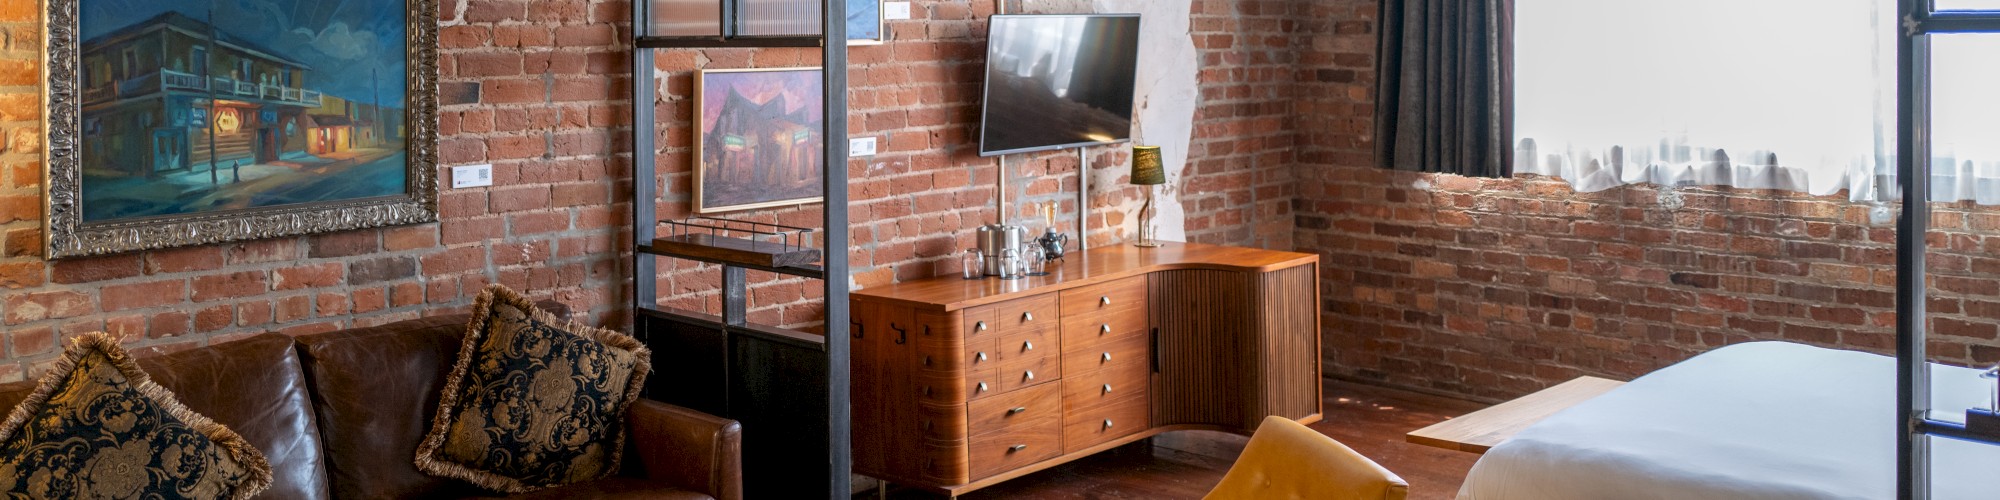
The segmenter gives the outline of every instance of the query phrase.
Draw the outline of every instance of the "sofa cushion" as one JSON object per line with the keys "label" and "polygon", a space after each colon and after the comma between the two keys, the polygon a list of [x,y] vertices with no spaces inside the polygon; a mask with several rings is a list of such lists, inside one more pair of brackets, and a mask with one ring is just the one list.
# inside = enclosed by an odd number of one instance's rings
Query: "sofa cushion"
{"label": "sofa cushion", "polygon": [[[265,334],[211,346],[136,359],[139,366],[156,383],[174,393],[186,407],[232,429],[265,455],[272,471],[273,483],[258,497],[273,499],[328,499],[325,458],[320,446],[320,437],[292,337]],[[13,408],[34,389],[33,381],[0,385],[0,408]]]}
{"label": "sofa cushion", "polygon": [[269,486],[272,474],[264,457],[238,434],[182,405],[171,392],[156,384],[128,357],[116,338],[104,333],[90,333],[78,337],[32,391],[0,424],[0,493],[35,498],[249,498]]}
{"label": "sofa cushion", "polygon": [[535,308],[531,301],[496,283],[478,295],[462,348],[443,390],[432,429],[415,453],[416,466],[427,473],[463,479],[491,490],[515,493],[605,478],[617,471],[625,440],[623,413],[638,397],[650,366],[650,352],[638,341],[622,333],[570,323]]}
{"label": "sofa cushion", "polygon": [[327,472],[335,499],[449,498],[476,494],[478,490],[465,482],[423,474],[409,459],[430,426],[429,420],[470,316],[449,315],[298,337],[302,361],[310,383],[314,406],[325,442]]}

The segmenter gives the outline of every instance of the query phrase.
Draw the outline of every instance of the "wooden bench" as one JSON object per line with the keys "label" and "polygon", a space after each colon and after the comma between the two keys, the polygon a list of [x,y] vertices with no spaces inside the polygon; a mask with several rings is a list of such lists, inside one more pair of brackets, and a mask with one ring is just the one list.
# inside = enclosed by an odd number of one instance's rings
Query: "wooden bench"
{"label": "wooden bench", "polygon": [[1625,384],[1621,381],[1585,376],[1512,400],[1494,406],[1410,432],[1406,436],[1407,442],[1448,449],[1482,454],[1526,428],[1558,412],[1595,397]]}

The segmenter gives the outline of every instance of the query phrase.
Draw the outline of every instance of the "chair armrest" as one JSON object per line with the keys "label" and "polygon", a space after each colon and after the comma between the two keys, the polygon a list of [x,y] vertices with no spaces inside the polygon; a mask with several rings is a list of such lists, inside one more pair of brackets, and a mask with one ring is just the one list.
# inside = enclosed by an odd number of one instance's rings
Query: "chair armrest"
{"label": "chair armrest", "polygon": [[738,500],[742,499],[741,450],[742,426],[737,422],[681,407],[641,398],[632,405],[628,418],[632,447],[647,479],[664,481],[676,486],[707,494],[719,500]]}

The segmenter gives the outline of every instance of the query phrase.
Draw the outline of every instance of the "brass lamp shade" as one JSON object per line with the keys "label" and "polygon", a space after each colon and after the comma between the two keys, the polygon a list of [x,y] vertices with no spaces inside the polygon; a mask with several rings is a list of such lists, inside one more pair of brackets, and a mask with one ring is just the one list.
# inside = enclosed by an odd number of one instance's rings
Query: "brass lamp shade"
{"label": "brass lamp shade", "polygon": [[1131,179],[1131,184],[1138,185],[1159,185],[1167,183],[1161,153],[1161,148],[1157,146],[1134,146]]}

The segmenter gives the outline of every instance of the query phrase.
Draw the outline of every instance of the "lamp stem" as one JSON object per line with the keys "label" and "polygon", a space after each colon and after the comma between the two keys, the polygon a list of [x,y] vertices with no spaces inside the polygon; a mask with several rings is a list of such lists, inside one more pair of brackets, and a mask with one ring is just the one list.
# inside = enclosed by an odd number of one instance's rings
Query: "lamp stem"
{"label": "lamp stem", "polygon": [[1138,237],[1133,246],[1148,248],[1162,246],[1157,240],[1153,226],[1155,186],[1151,185],[1144,185],[1145,200],[1139,213],[1139,220]]}

